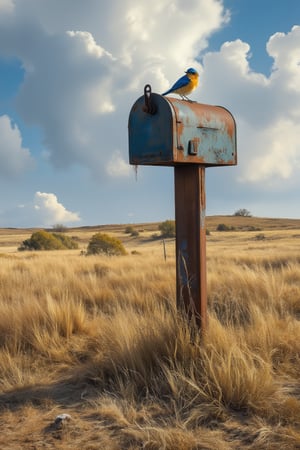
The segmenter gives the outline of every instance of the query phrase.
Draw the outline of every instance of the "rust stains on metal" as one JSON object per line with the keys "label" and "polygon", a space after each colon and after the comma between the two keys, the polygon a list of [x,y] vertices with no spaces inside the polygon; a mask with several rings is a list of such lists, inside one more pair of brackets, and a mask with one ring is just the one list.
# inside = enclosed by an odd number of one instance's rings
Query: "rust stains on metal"
{"label": "rust stains on metal", "polygon": [[201,328],[201,332],[205,332],[207,324],[207,299],[206,276],[206,246],[205,213],[206,202],[205,197],[205,167],[197,165],[188,165],[176,166],[174,171],[175,177],[175,208],[176,230],[176,260],[177,274],[176,278],[177,286],[177,306],[186,312],[189,318],[195,317],[197,323]]}
{"label": "rust stains on metal", "polygon": [[[178,147],[183,148],[187,145],[190,146],[189,142],[201,139],[201,147],[198,152],[199,162],[208,165],[228,165],[236,163],[236,158],[235,143],[236,139],[235,132],[235,123],[233,118],[229,111],[222,107],[188,102],[180,100],[168,98],[173,108],[176,118]],[[184,158],[180,157],[181,162],[186,161],[191,163],[189,156],[189,150]]]}

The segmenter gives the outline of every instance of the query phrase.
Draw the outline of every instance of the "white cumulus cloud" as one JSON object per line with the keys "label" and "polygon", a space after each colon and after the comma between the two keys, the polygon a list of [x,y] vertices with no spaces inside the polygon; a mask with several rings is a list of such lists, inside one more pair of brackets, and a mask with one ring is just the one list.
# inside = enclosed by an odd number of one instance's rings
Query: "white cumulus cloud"
{"label": "white cumulus cloud", "polygon": [[35,195],[34,202],[34,207],[36,212],[40,216],[44,223],[48,224],[53,223],[62,223],[77,222],[81,220],[78,214],[67,210],[61,203],[59,203],[56,195],[52,193],[43,193],[38,191]]}
{"label": "white cumulus cloud", "polygon": [[128,162],[124,160],[122,156],[119,151],[115,151],[110,160],[108,161],[106,169],[108,174],[113,177],[127,177],[133,174],[131,169],[132,169]]}
{"label": "white cumulus cloud", "polygon": [[27,170],[32,168],[34,164],[34,160],[31,156],[29,149],[23,147],[22,142],[22,137],[19,129],[17,125],[12,123],[11,119],[6,115],[2,115],[0,118],[0,175],[8,178],[16,176]]}
{"label": "white cumulus cloud", "polygon": [[13,0],[0,0],[0,14],[3,13],[11,13],[13,11],[14,7],[14,5]]}
{"label": "white cumulus cloud", "polygon": [[55,194],[51,193],[40,192],[36,192],[32,201],[24,204],[18,205],[4,212],[0,213],[0,226],[5,227],[50,227],[56,224],[74,224],[80,221],[81,219],[78,213],[70,211],[60,202]]}
{"label": "white cumulus cloud", "polygon": [[[119,171],[110,168],[110,158],[115,148],[120,149],[121,159],[127,160],[127,121],[129,111],[137,96],[142,95],[145,84],[151,82],[155,91],[162,92],[178,76],[192,64],[201,69],[195,58],[207,45],[208,36],[228,21],[228,14],[219,0],[182,1],[152,0],[150,10],[148,3],[134,0],[112,0],[104,5],[98,1],[89,2],[89,8],[83,3],[68,0],[60,1],[14,0],[15,7],[12,19],[0,27],[0,52],[20,59],[26,72],[23,83],[16,98],[18,112],[26,122],[37,126],[42,130],[44,149],[48,152],[49,160],[54,166],[65,168],[75,164],[88,167],[99,179],[124,175],[125,167],[119,160]],[[172,38],[166,39],[166,30],[171,30]]]}
{"label": "white cumulus cloud", "polygon": [[68,35],[78,40],[78,42],[79,46],[83,48],[87,53],[89,53],[97,58],[101,58],[104,55],[106,55],[112,59],[114,59],[112,55],[99,45],[98,46],[94,38],[90,32],[84,31],[67,31],[67,35]]}
{"label": "white cumulus cloud", "polygon": [[289,33],[277,33],[270,37],[266,47],[270,56],[274,58],[273,68],[269,77],[253,71],[250,65],[250,46],[240,40],[224,43],[219,52],[209,53],[202,59],[204,67],[202,81],[202,88],[198,94],[202,101],[225,106],[233,113],[237,121],[238,143],[238,160],[239,164],[236,171],[236,178],[242,182],[255,185],[256,189],[272,188],[277,189],[282,188],[282,181],[291,186],[299,185],[300,149],[299,135],[300,131],[300,26],[294,26]]}

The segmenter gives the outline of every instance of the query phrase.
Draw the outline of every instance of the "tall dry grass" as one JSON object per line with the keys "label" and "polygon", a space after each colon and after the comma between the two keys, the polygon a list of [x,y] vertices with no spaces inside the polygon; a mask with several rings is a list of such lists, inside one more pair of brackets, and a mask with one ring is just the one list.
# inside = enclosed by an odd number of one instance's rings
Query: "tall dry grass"
{"label": "tall dry grass", "polygon": [[[175,310],[175,267],[173,243],[169,243],[168,258],[164,261],[159,244],[140,248],[140,254],[113,258],[80,256],[76,251],[67,253],[8,254],[0,256],[0,430],[0,448],[11,449],[51,448],[66,449],[267,449],[300,449],[300,380],[300,283],[299,244],[290,231],[278,236],[270,233],[265,240],[255,240],[255,233],[220,234],[208,238],[208,277],[209,327],[203,340]],[[63,412],[70,414],[71,420],[59,425],[54,423],[55,416]]]}

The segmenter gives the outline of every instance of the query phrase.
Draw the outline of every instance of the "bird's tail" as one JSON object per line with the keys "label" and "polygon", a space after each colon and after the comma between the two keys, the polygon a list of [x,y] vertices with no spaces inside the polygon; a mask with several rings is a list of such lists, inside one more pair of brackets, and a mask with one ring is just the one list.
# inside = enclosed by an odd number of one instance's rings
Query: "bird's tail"
{"label": "bird's tail", "polygon": [[164,96],[172,92],[172,89],[170,89],[165,92],[160,95]]}

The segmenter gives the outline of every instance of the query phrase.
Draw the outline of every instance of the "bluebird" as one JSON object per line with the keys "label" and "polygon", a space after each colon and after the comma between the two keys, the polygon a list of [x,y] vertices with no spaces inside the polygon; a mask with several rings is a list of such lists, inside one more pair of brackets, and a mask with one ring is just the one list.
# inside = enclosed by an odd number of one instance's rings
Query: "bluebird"
{"label": "bluebird", "polygon": [[187,74],[178,79],[172,87],[168,90],[162,94],[163,96],[171,93],[175,93],[181,96],[181,98],[186,100],[191,101],[187,96],[187,94],[189,94],[197,87],[198,83],[199,74],[198,73],[194,68],[190,68],[184,73]]}

